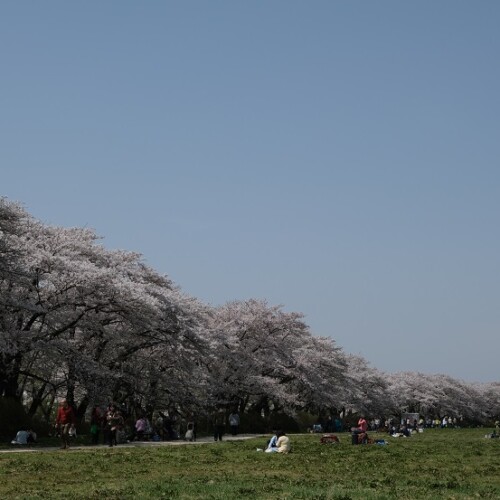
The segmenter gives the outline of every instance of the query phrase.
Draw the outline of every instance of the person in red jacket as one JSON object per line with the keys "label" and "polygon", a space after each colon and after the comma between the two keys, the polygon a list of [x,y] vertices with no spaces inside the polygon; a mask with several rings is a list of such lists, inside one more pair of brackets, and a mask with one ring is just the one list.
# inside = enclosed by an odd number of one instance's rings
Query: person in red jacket
{"label": "person in red jacket", "polygon": [[368,429],[368,425],[366,420],[364,416],[362,415],[361,415],[358,421],[358,423],[357,425],[359,429],[362,433],[366,433]]}
{"label": "person in red jacket", "polygon": [[362,414],[358,421],[357,427],[351,427],[352,437],[352,444],[366,444],[368,441],[367,428],[368,430],[368,424],[366,420]]}
{"label": "person in red jacket", "polygon": [[76,420],[74,412],[72,408],[68,403],[67,400],[62,400],[57,412],[56,421],[56,427],[60,435],[62,443],[61,448],[65,449],[69,448],[69,439],[70,431],[71,427],[74,427]]}

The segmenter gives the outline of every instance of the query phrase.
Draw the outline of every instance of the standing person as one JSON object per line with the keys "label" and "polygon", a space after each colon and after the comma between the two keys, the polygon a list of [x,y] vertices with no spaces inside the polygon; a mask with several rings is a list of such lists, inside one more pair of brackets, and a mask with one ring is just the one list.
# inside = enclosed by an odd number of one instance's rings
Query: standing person
{"label": "standing person", "polygon": [[170,413],[166,413],[168,414],[161,414],[163,419],[163,432],[164,436],[163,439],[166,440],[176,440],[178,437],[174,429],[174,421]]}
{"label": "standing person", "polygon": [[61,449],[65,449],[69,448],[69,434],[70,428],[75,426],[76,422],[76,418],[74,412],[72,408],[68,403],[66,399],[63,399],[58,409],[56,419],[56,428],[57,428],[61,438]]}
{"label": "standing person", "polygon": [[362,415],[361,415],[358,421],[357,427],[361,433],[366,433],[368,428],[368,425],[366,420],[364,416]]}
{"label": "standing person", "polygon": [[185,435],[185,440],[191,442],[195,441],[194,440],[194,423],[192,422],[188,422],[187,425],[187,429]]}
{"label": "standing person", "polygon": [[187,427],[188,430],[192,430],[192,441],[196,441],[197,437],[197,426],[195,416],[194,414],[189,414],[188,418]]}
{"label": "standing person", "polygon": [[367,434],[368,424],[366,420],[362,414],[358,420],[357,427],[351,427],[352,444],[358,444],[366,442],[367,438]]}
{"label": "standing person", "polygon": [[224,433],[225,427],[225,414],[224,409],[221,408],[215,413],[213,418],[214,434],[214,441],[221,441]]}
{"label": "standing person", "polygon": [[193,425],[193,441],[196,441],[198,429],[198,424],[196,420],[196,415],[193,413],[190,414],[189,419],[188,425],[191,424]]}
{"label": "standing person", "polygon": [[154,428],[157,435],[159,436],[160,440],[164,440],[164,439],[163,418],[162,413],[158,411],[158,415],[155,421],[155,423]]}
{"label": "standing person", "polygon": [[325,432],[329,433],[334,432],[334,422],[332,416],[333,415],[329,415],[325,424]]}
{"label": "standing person", "polygon": [[144,416],[140,416],[137,420],[135,424],[135,430],[134,437],[135,439],[140,441],[144,439],[145,434],[147,430],[147,421],[145,417]]}
{"label": "standing person", "polygon": [[102,425],[102,416],[100,408],[98,406],[94,406],[92,410],[90,424],[91,424],[90,431],[92,439],[92,444],[97,445],[99,441],[99,436]]}
{"label": "standing person", "polygon": [[239,432],[240,418],[239,414],[235,411],[233,411],[229,416],[228,418],[232,436],[236,436]]}
{"label": "standing person", "polygon": [[108,446],[111,447],[117,444],[117,432],[121,427],[123,423],[123,419],[121,414],[116,405],[110,403],[106,416],[107,434],[108,442]]}

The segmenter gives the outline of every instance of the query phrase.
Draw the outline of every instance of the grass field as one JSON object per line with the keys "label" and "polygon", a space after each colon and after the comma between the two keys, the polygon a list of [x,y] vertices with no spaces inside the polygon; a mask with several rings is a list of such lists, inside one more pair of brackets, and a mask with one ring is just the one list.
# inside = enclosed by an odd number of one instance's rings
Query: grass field
{"label": "grass field", "polygon": [[408,439],[372,435],[389,440],[389,445],[350,445],[350,434],[339,434],[342,443],[335,445],[319,445],[319,435],[290,435],[294,451],[288,455],[257,453],[256,448],[266,445],[263,438],[244,441],[141,448],[107,448],[61,451],[44,451],[25,453],[0,454],[0,498],[74,498],[117,499],[150,498],[213,499],[257,498],[262,499],[431,499],[500,498],[500,439],[484,439],[485,429],[432,430]]}

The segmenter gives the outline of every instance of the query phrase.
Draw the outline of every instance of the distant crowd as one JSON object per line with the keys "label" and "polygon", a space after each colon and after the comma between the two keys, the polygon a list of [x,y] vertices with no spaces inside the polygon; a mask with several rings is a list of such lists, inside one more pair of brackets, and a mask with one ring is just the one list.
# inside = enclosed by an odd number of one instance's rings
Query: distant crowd
{"label": "distant crowd", "polygon": [[[110,403],[106,406],[95,406],[91,409],[90,420],[90,434],[92,446],[101,444],[112,447],[122,443],[138,441],[170,441],[182,439],[193,442],[197,440],[198,426],[194,413],[183,418],[175,412],[155,411],[151,421],[145,412],[132,412],[124,405]],[[331,433],[351,430],[354,444],[369,442],[368,432],[386,432],[395,437],[410,437],[412,433],[422,432],[426,428],[454,428],[461,427],[462,421],[454,417],[445,416],[441,418],[422,417],[417,414],[409,414],[401,419],[393,417],[385,419],[375,418],[368,420],[361,415],[356,426],[344,429],[344,423],[340,416],[334,417],[330,415],[324,420],[319,420],[307,430],[312,433]],[[67,400],[62,400],[58,408],[54,424],[54,434],[61,438],[61,449],[67,449],[76,436],[76,418],[74,410]],[[221,441],[228,430],[234,437],[240,432],[240,417],[236,409],[229,414],[225,408],[218,408],[211,416],[210,420],[214,441]],[[282,431],[277,431],[268,443],[265,452],[288,452],[290,448],[289,437]],[[31,429],[21,429],[10,443],[14,444],[27,445],[37,442],[37,434]],[[496,428],[491,437],[498,436],[498,422],[496,422]]]}
{"label": "distant crowd", "polygon": [[[90,428],[91,444],[96,445],[102,444],[111,447],[124,443],[136,441],[170,441],[182,439],[193,442],[197,440],[197,422],[194,414],[189,414],[186,418],[182,418],[174,412],[158,411],[153,414],[153,421],[149,419],[145,412],[136,413],[135,418],[125,405],[110,403],[107,407],[95,406],[91,409],[90,422]],[[67,449],[70,445],[71,438],[76,437],[76,419],[74,410],[66,400],[62,400],[58,409],[54,426],[54,433],[61,438],[61,449]],[[239,434],[240,416],[235,410],[226,416],[226,409],[219,409],[212,414],[211,419],[214,441],[222,441],[224,434],[229,431],[233,436]]]}
{"label": "distant crowd", "polygon": [[[366,431],[379,432],[387,432],[391,434],[399,432],[403,429],[416,431],[427,428],[457,428],[462,426],[462,421],[454,417],[445,416],[442,418],[433,418],[429,417],[425,418],[419,416],[418,418],[407,418],[398,419],[394,417],[390,417],[386,419],[374,418],[366,421]],[[307,430],[314,433],[321,432],[329,433],[334,432],[340,432],[350,429],[345,429],[341,418],[329,416],[325,421],[321,419]]]}

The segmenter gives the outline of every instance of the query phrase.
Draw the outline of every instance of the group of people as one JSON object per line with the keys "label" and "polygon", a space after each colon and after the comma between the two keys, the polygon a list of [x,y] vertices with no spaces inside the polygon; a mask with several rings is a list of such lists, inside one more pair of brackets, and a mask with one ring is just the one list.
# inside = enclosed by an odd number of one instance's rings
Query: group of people
{"label": "group of people", "polygon": [[[98,445],[101,441],[111,447],[124,442],[148,440],[174,440],[179,439],[179,434],[176,428],[176,420],[163,412],[159,412],[154,426],[145,414],[140,414],[134,422],[130,422],[130,416],[126,410],[111,402],[105,410],[99,406],[94,406],[91,411],[90,426],[91,444]],[[55,425],[58,434],[61,438],[62,442],[61,448],[65,449],[69,447],[69,440],[73,431],[76,436],[75,424],[76,420],[74,410],[64,399],[58,408]],[[185,439],[189,441],[196,441],[196,426],[192,414],[188,421]]]}
{"label": "group of people", "polygon": [[133,429],[127,429],[125,425],[125,417],[122,410],[115,403],[110,403],[104,413],[101,408],[96,405],[92,410],[90,431],[92,438],[92,444],[97,445],[99,441],[100,434],[103,433],[103,442],[111,448],[122,442],[135,440],[139,441],[152,439],[153,433],[153,428],[148,418],[144,415],[139,415],[134,424]]}
{"label": "group of people", "polygon": [[277,431],[271,438],[267,443],[266,449],[257,448],[257,451],[264,451],[267,453],[289,453],[291,450],[291,443],[289,438],[284,431]]}
{"label": "group of people", "polygon": [[352,444],[365,444],[369,442],[369,438],[367,433],[368,429],[368,423],[363,414],[358,420],[357,426],[351,428],[352,438]]}
{"label": "group of people", "polygon": [[[76,437],[76,417],[73,408],[68,404],[67,400],[62,400],[60,405],[57,411],[55,423],[55,431],[61,440],[61,448],[65,449],[69,448],[70,438]],[[23,429],[18,431],[15,438],[11,442],[11,444],[22,445],[28,445],[37,442],[37,433],[32,429]]]}
{"label": "group of people", "polygon": [[325,421],[319,419],[317,423],[312,426],[311,431],[314,432],[324,432],[328,433],[337,432],[343,432],[343,424],[341,418],[338,416],[334,418],[332,415],[329,415]]}
{"label": "group of people", "polygon": [[29,445],[37,442],[37,436],[36,432],[32,429],[22,429],[17,432],[15,438],[11,442],[11,444],[18,445]]}
{"label": "group of people", "polygon": [[[104,443],[111,447],[117,444],[118,440],[117,436],[119,431],[123,428],[124,419],[119,409],[115,404],[111,403],[104,412],[97,406],[93,408],[91,413],[90,432],[92,440],[92,444],[98,444],[101,433],[104,435]],[[56,430],[61,439],[61,449],[67,449],[70,445],[70,438],[76,437],[76,417],[74,409],[69,404],[67,400],[62,400],[57,412],[55,424]]]}
{"label": "group of people", "polygon": [[[106,409],[99,406],[94,406],[91,411],[90,422],[90,433],[92,445],[98,445],[101,441],[111,447],[115,446],[121,442],[136,440],[172,440],[179,439],[179,434],[174,428],[174,421],[169,415],[159,412],[155,428],[145,415],[139,415],[130,431],[131,425],[125,426],[126,416],[119,406],[111,402]],[[56,435],[61,438],[61,449],[68,449],[72,438],[76,438],[76,412],[66,399],[62,399],[58,407],[54,426]],[[228,422],[231,436],[237,436],[240,431],[240,417],[237,411],[232,411],[228,416],[224,408],[220,408],[213,413],[211,422],[213,427],[214,441],[221,441],[226,431],[226,422]],[[289,437],[283,432],[279,431],[273,435],[265,451],[287,453],[290,449]],[[11,444],[28,444],[36,441],[36,433],[30,429],[18,432]],[[193,415],[188,415],[184,437],[185,441],[196,441],[197,435],[196,423]]]}
{"label": "group of people", "polygon": [[[226,424],[226,412],[224,408],[220,408],[213,414],[212,419],[212,423],[214,434],[214,441],[222,441],[223,436],[225,432]],[[231,434],[232,436],[236,436],[239,432],[240,422],[240,416],[236,411],[232,411],[229,415],[228,418]]]}

